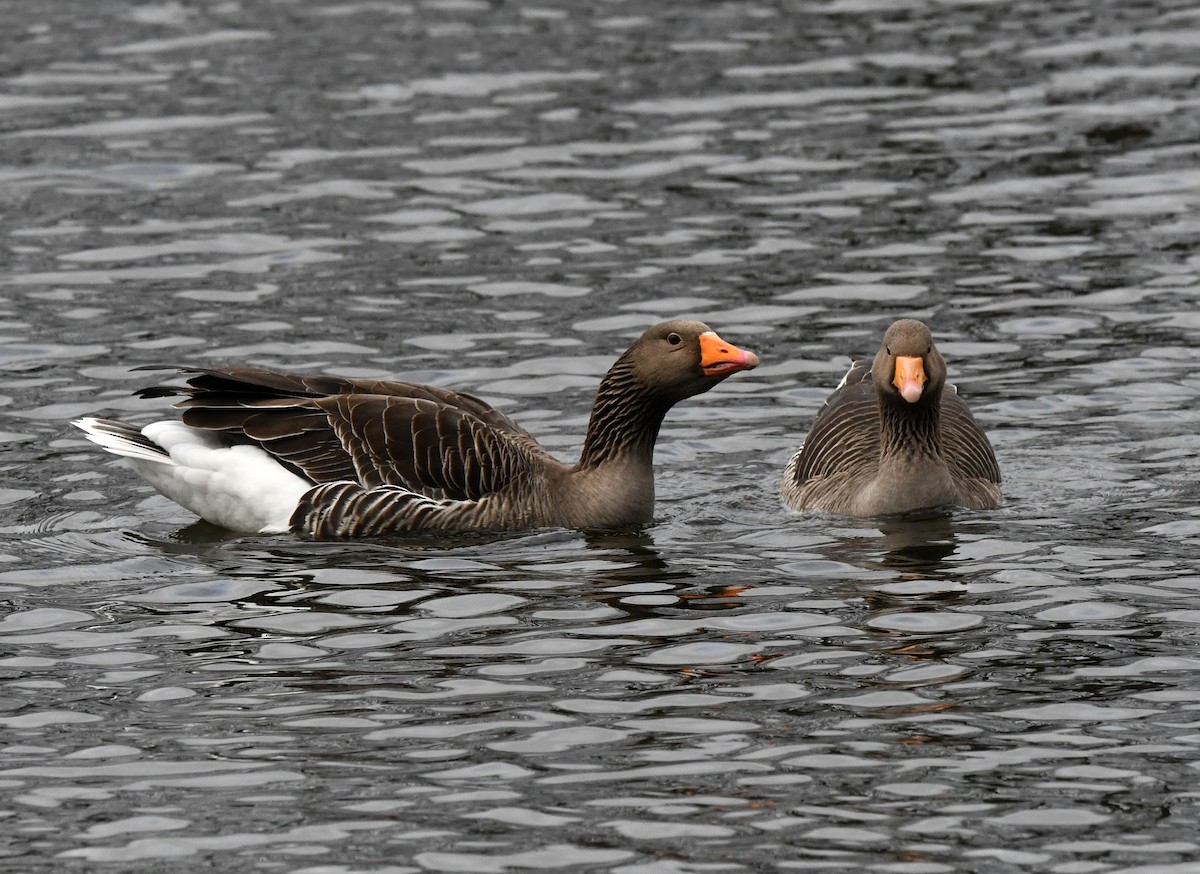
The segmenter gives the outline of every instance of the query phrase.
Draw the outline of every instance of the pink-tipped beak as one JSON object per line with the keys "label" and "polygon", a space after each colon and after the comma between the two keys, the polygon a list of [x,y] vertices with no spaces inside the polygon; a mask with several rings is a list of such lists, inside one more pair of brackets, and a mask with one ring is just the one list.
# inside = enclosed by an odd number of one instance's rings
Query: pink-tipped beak
{"label": "pink-tipped beak", "polygon": [[898,356],[896,362],[893,383],[905,401],[914,404],[921,397],[926,379],[922,357],[916,357]]}
{"label": "pink-tipped beak", "polygon": [[752,369],[758,366],[759,358],[755,353],[741,349],[724,341],[714,332],[709,331],[700,335],[699,340],[701,352],[700,366],[707,376],[725,376],[739,371]]}

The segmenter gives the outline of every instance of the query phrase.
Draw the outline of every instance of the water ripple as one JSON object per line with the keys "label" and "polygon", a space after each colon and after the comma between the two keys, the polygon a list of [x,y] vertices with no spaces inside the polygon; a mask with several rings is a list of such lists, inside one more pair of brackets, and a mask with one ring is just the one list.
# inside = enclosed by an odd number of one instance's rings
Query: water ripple
{"label": "water ripple", "polygon": [[[601,7],[353,0],[281,11],[270,4],[99,6],[85,21],[65,5],[20,3],[1,92],[0,170],[7,249],[0,290],[0,432],[5,447],[0,560],[6,861],[32,871],[51,860],[140,872],[185,864],[314,872],[577,870],[1191,871],[1200,852],[1193,816],[1200,664],[1195,656],[1198,519],[1197,234],[1197,15],[1177,4],[838,1],[785,10],[759,5]],[[148,422],[166,407],[131,397],[140,363],[230,361],[436,383],[484,395],[567,460],[577,453],[599,376],[651,321],[695,315],[761,355],[764,365],[672,410],[659,435],[656,521],[642,532],[535,532],[502,538],[332,544],[228,534],[198,523],[68,430],[68,417],[103,412]],[[777,498],[779,472],[852,357],[873,355],[886,324],[905,314],[932,324],[951,376],[995,445],[1006,483],[1003,508],[893,521],[792,514]]]}

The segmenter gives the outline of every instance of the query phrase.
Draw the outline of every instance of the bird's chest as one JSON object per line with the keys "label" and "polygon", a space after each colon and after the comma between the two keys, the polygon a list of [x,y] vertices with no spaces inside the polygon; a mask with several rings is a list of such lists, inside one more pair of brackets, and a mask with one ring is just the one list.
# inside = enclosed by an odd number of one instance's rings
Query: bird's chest
{"label": "bird's chest", "polygon": [[570,516],[572,528],[620,528],[649,522],[653,515],[655,492],[652,471],[649,467],[629,464],[580,473],[573,477],[562,493],[564,514]]}
{"label": "bird's chest", "polygon": [[934,507],[957,502],[958,490],[950,471],[942,458],[934,456],[912,456],[905,454],[881,461],[876,478],[861,492],[860,503],[871,508],[872,514],[884,514],[924,507]]}

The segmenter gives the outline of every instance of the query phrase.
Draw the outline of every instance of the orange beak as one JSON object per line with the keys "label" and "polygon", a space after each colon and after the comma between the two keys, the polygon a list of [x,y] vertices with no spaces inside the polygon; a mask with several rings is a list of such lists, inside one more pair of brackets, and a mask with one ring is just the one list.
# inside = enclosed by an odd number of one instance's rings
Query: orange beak
{"label": "orange beak", "polygon": [[743,370],[753,369],[759,365],[759,359],[753,352],[742,350],[722,340],[715,332],[709,331],[700,335],[699,339],[701,355],[700,365],[705,374],[710,377],[725,376]]}
{"label": "orange beak", "polygon": [[904,400],[910,403],[914,403],[921,397],[926,379],[922,357],[915,357],[899,356],[896,360],[895,370],[893,383],[899,391]]}

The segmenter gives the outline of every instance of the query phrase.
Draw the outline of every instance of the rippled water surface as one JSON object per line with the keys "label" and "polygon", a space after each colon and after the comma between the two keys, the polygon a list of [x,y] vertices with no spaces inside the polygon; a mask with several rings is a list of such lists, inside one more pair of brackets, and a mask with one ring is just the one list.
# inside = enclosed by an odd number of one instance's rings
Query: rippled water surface
{"label": "rippled water surface", "polygon": [[[1200,394],[1200,8],[1185,2],[922,0],[704,3],[620,2],[36,3],[0,6],[1,439],[4,443],[0,575],[0,869],[13,871],[588,872],[1180,872],[1200,870]],[[164,403],[132,399],[141,364],[252,361],[293,370],[410,378],[481,393],[567,458],[577,453],[598,377],[648,323],[677,314],[702,318],[765,362],[672,412],[658,446],[658,519],[646,531],[605,537],[557,530],[489,540],[341,544],[230,535],[195,521],[69,429],[68,418],[92,412],[149,422]],[[852,355],[870,354],[894,317],[925,318],[1002,463],[1007,503],[998,511],[879,521],[796,516],[777,499],[780,470]]]}

